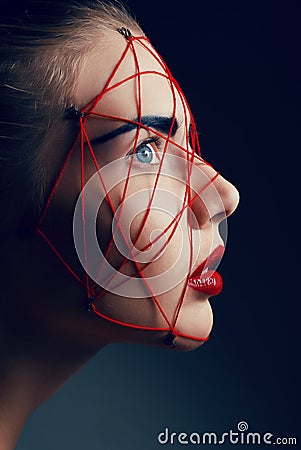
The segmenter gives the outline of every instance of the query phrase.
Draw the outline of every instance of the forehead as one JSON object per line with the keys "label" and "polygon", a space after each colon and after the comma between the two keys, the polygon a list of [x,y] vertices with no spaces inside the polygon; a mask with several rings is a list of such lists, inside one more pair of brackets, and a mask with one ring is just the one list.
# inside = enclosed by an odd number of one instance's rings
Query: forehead
{"label": "forehead", "polygon": [[[105,93],[95,107],[94,112],[129,119],[135,119],[141,111],[141,116],[154,115],[160,115],[169,117],[174,115],[181,120],[186,108],[182,95],[171,81],[168,69],[158,54],[147,40],[134,40],[131,46],[128,46],[128,41],[116,31],[112,31],[110,40],[104,49],[100,42],[98,49],[86,57],[83,69],[80,74],[76,91],[76,102],[82,108],[106,89]],[[109,129],[112,125],[105,121],[103,127]],[[107,83],[114,72],[114,75],[107,86]]]}

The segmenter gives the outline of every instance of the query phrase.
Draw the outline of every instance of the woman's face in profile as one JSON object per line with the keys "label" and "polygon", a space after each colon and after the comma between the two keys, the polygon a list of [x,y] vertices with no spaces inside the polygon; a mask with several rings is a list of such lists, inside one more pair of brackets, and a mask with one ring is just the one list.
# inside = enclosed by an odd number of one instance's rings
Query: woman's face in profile
{"label": "woman's face in profile", "polygon": [[[157,329],[149,332],[149,342],[161,345],[168,330],[174,329],[177,335],[176,346],[185,349],[195,348],[207,338],[211,330],[213,320],[209,298],[221,291],[221,279],[213,273],[210,286],[207,273],[217,266],[226,245],[219,234],[219,223],[232,213],[238,204],[238,191],[195,152],[193,121],[186,100],[148,41],[134,41],[122,60],[128,41],[118,33],[112,34],[112,38],[107,48],[92,52],[86,59],[76,90],[76,101],[83,109],[94,98],[103,93],[83,121],[82,137],[78,140],[58,186],[55,197],[47,212],[48,227],[44,233],[51,237],[51,221],[55,222],[60,237],[57,244],[65,261],[83,274],[87,273],[95,294],[94,306],[100,315],[121,323],[142,329]],[[64,238],[64,222],[73,220],[73,237]],[[75,247],[81,265],[74,257],[70,246]],[[104,93],[105,84],[117,67],[116,71]],[[137,331],[132,329],[133,341]],[[210,254],[210,260],[204,265]]]}

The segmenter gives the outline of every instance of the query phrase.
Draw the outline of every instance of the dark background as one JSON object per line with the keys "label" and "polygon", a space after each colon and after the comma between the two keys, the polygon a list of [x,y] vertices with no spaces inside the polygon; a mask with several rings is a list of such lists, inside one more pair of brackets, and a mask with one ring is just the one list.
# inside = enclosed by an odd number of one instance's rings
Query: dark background
{"label": "dark background", "polygon": [[[177,2],[169,0],[130,0],[129,4],[155,46],[166,60],[189,100],[199,128],[204,157],[238,187],[241,195],[240,207],[228,221],[229,229],[227,251],[220,268],[224,281],[224,292],[212,301],[215,317],[215,325],[209,342],[195,352],[179,353],[139,346],[118,345],[106,348],[31,417],[17,450],[150,450],[164,447],[157,444],[157,435],[166,427],[175,432],[209,431],[221,433],[237,429],[237,422],[245,420],[249,425],[249,431],[270,432],[276,437],[298,436],[300,428],[298,405],[300,374],[297,369],[300,356],[299,338],[300,268],[297,250],[300,238],[299,224],[299,154],[301,149],[299,136],[301,79],[298,64],[300,57],[300,8],[297,2],[275,3],[191,1]],[[234,448],[231,444],[224,444],[223,448]],[[184,448],[178,444],[166,448]]]}

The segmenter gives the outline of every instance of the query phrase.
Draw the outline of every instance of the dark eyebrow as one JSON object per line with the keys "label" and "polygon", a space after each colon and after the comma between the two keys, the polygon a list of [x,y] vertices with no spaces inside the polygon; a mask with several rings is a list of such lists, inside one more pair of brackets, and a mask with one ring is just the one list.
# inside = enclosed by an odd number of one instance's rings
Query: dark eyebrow
{"label": "dark eyebrow", "polygon": [[141,124],[143,128],[151,128],[163,133],[167,135],[171,132],[171,136],[174,136],[177,131],[179,126],[176,117],[173,122],[173,117],[155,116],[145,116],[141,118],[141,122],[138,122],[138,118],[133,120],[133,122],[130,122],[99,137],[95,138],[91,140],[91,144],[96,145],[105,143],[114,138],[118,136],[129,132],[137,128]]}

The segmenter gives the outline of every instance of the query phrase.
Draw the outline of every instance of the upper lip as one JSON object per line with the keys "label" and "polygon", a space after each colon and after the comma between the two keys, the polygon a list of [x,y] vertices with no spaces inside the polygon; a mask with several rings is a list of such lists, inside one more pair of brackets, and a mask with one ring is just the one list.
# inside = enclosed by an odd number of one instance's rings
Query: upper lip
{"label": "upper lip", "polygon": [[199,276],[203,273],[203,271],[214,266],[222,259],[225,249],[226,248],[222,245],[218,245],[212,252],[193,272],[189,277],[190,278],[195,278]]}

